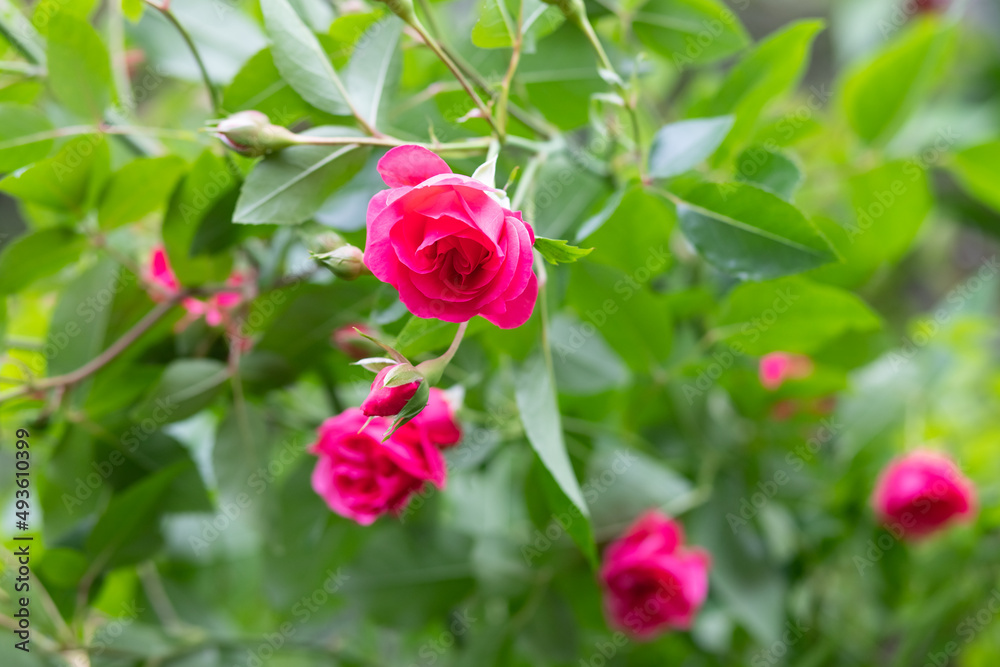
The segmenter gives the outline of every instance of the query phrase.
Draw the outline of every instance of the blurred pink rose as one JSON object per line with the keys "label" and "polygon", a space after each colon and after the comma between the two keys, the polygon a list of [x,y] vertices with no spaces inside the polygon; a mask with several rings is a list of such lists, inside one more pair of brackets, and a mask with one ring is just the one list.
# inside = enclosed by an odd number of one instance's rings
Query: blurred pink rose
{"label": "blurred pink rose", "polygon": [[710,558],[704,550],[681,548],[684,539],[682,526],[657,511],[650,511],[642,516],[616,541],[605,552],[600,577],[604,590],[605,608],[613,625],[639,638],[648,638],[670,629],[687,629],[707,595]]}
{"label": "blurred pink rose", "polygon": [[[243,302],[243,293],[240,289],[216,293],[205,300],[189,297],[183,299],[182,305],[189,314],[182,322],[182,326],[204,315],[207,325],[215,327],[228,322],[230,313]],[[180,291],[181,287],[169,263],[169,259],[163,246],[156,246],[152,252],[145,277],[150,287],[150,297],[155,301],[161,301],[171,298]],[[243,274],[235,270],[227,280],[226,284],[239,289],[249,279]]]}
{"label": "blurred pink rose", "polygon": [[378,171],[390,189],[379,192],[371,200],[367,214],[367,242],[363,262],[379,279],[396,287],[405,306],[417,316],[459,323],[480,315],[502,328],[517,328],[531,316],[538,292],[537,281],[532,268],[534,232],[518,213],[506,209],[492,196],[496,190],[470,177],[454,174],[442,159],[429,150],[413,145],[393,147],[378,163]]}
{"label": "blurred pink rose", "polygon": [[399,413],[418,390],[421,381],[416,381],[393,387],[387,387],[383,385],[384,379],[389,372],[399,365],[387,366],[379,371],[372,382],[369,394],[364,400],[360,407],[363,414],[370,417],[386,417],[393,416]]}
{"label": "blurred pink rose", "polygon": [[759,374],[762,385],[769,390],[777,390],[786,380],[806,378],[813,372],[813,364],[807,356],[782,352],[773,352],[762,357],[759,364]]}
{"label": "blurred pink rose", "polygon": [[873,499],[874,506],[881,519],[905,537],[920,537],[935,532],[955,520],[970,519],[975,513],[975,491],[971,482],[959,470],[952,460],[940,453],[924,450],[918,450],[895,459],[882,471],[876,486]]}
{"label": "blurred pink rose", "polygon": [[429,402],[416,419],[433,443],[442,448],[446,448],[457,444],[462,438],[461,428],[454,415],[454,411],[447,399],[445,392],[436,388],[430,388]]}
{"label": "blurred pink rose", "polygon": [[362,525],[370,525],[382,514],[401,511],[414,493],[418,492],[428,481],[442,489],[446,479],[445,462],[438,448],[419,423],[419,417],[400,427],[386,442],[382,442],[383,435],[389,425],[388,420],[377,418],[369,420],[358,408],[352,408],[325,421],[318,430],[318,440],[309,450],[320,457],[312,476],[312,486],[333,511]]}

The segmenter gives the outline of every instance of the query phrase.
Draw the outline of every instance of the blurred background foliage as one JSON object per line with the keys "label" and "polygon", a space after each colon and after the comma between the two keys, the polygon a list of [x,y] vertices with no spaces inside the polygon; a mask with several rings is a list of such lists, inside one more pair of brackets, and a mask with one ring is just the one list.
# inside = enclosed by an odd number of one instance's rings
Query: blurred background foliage
{"label": "blurred background foliage", "polygon": [[[547,138],[512,117],[513,141],[500,152],[498,184],[515,174],[516,197],[539,234],[596,248],[586,260],[548,269],[547,300],[558,413],[533,404],[526,390],[547,377],[535,354],[543,313],[515,331],[476,321],[442,383],[464,393],[465,442],[449,454],[449,487],[416,499],[402,518],[363,528],[332,514],[308,484],[314,459],[304,452],[321,420],[362,399],[372,378],[329,342],[335,328],[365,321],[415,360],[444,350],[456,326],[411,319],[391,288],[370,278],[347,283],[317,270],[307,254],[325,229],[363,247],[366,203],[382,185],[373,167],[383,150],[356,149],[332,162],[329,148],[301,148],[257,161],[227,152],[199,128],[229,113],[254,108],[292,129],[354,125],[311,81],[294,82],[257,2],[173,0],[170,14],[190,35],[216,91],[212,101],[184,39],[161,12],[137,2],[0,0],[0,291],[3,535],[14,535],[13,432],[27,427],[32,447],[33,652],[17,652],[5,630],[2,665],[163,665],[168,667],[354,665],[996,665],[1000,635],[988,603],[999,594],[1000,375],[997,364],[997,235],[1000,231],[1000,9],[995,2],[905,3],[894,0],[736,0],[731,21],[718,0],[588,0],[587,11],[618,72],[638,101],[636,119],[614,100],[586,38],[553,7],[530,0],[446,0],[417,3],[422,20],[495,90],[511,61],[509,16],[530,16],[510,101],[552,132]],[[380,129],[409,140],[453,142],[490,133],[448,70],[382,5],[352,0],[290,2],[338,72],[372,56],[390,55],[375,119]],[[713,557],[709,598],[691,632],[617,645],[603,617],[591,557],[644,509],[656,506],[676,517]],[[979,489],[978,520],[916,545],[888,540],[868,501],[878,472],[890,457],[922,444],[950,452]],[[140,268],[162,242],[183,285],[218,285],[237,267],[254,270],[259,293],[240,317],[252,348],[234,355],[223,332],[198,321],[178,331],[176,308],[106,366],[68,387],[6,398],[30,378],[68,374],[98,356],[153,309]],[[572,508],[528,442],[520,417],[559,430],[590,516],[559,524]],[[758,358],[775,350],[809,355],[815,372],[768,392],[757,378]],[[773,231],[818,229],[788,244],[719,223],[719,214]],[[9,626],[16,596],[7,538],[0,607]],[[470,174],[483,156],[449,156],[456,171]]]}

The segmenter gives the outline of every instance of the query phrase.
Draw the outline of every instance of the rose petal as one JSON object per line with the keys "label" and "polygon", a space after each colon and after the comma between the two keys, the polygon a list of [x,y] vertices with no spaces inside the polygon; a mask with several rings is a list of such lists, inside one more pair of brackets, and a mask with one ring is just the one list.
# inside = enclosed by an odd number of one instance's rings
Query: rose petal
{"label": "rose petal", "polygon": [[414,145],[406,145],[392,148],[378,162],[377,169],[384,181],[389,187],[416,186],[429,178],[441,174],[450,174],[451,170],[445,161],[428,149]]}

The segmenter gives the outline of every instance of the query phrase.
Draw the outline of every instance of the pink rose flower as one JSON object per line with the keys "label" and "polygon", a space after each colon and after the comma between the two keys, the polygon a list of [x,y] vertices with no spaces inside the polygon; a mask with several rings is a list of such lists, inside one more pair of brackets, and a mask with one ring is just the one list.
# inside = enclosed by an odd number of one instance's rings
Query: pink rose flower
{"label": "pink rose flower", "polygon": [[[191,297],[185,298],[181,304],[189,314],[182,322],[182,327],[203,316],[209,326],[218,326],[229,321],[229,314],[243,302],[243,292],[239,289],[217,293],[204,300]],[[170,265],[168,257],[163,246],[156,246],[153,251],[146,271],[145,278],[150,287],[150,297],[155,301],[162,301],[172,297],[181,291],[180,284]],[[227,284],[235,288],[239,288],[249,279],[237,270],[227,279]]]}
{"label": "pink rose flower", "polygon": [[357,408],[351,408],[323,423],[318,430],[318,440],[309,450],[320,457],[312,476],[312,486],[333,511],[362,525],[370,525],[382,514],[401,511],[414,493],[420,491],[427,481],[442,489],[446,479],[445,459],[416,419],[400,427],[386,442],[382,442],[383,434],[389,426],[387,419],[376,418],[366,423],[368,418]]}
{"label": "pink rose flower", "polygon": [[454,410],[447,400],[445,392],[436,388],[431,388],[428,403],[415,419],[423,429],[432,442],[441,448],[447,448],[457,444],[462,438],[461,428],[454,415]]}
{"label": "pink rose flower", "polygon": [[420,382],[416,381],[394,387],[385,387],[383,383],[385,376],[399,364],[392,366],[387,366],[379,371],[372,382],[369,394],[362,403],[360,407],[363,414],[370,417],[386,417],[393,416],[399,413],[418,390]]}
{"label": "pink rose flower", "polygon": [[339,328],[334,331],[331,337],[331,343],[349,357],[358,360],[371,356],[377,352],[378,348],[369,340],[364,338],[361,333],[374,336],[375,332],[363,323],[352,323]]}
{"label": "pink rose flower", "polygon": [[710,558],[704,550],[681,548],[684,540],[682,526],[657,511],[650,511],[641,516],[621,537],[607,548],[599,576],[604,590],[605,608],[612,624],[642,640],[670,629],[688,629],[695,615],[707,596]]}
{"label": "pink rose flower", "polygon": [[895,459],[883,470],[877,483],[873,498],[874,507],[880,518],[897,532],[908,538],[924,536],[935,532],[955,520],[971,519],[975,513],[975,491],[972,484],[949,458],[940,453],[924,450],[918,450]]}
{"label": "pink rose flower", "polygon": [[813,372],[813,365],[810,359],[806,356],[782,352],[773,352],[762,357],[759,364],[759,374],[762,385],[768,390],[777,390],[786,380],[806,378]]}
{"label": "pink rose flower", "polygon": [[394,286],[408,309],[417,316],[459,323],[480,315],[502,328],[515,328],[525,323],[533,311],[538,289],[536,277],[532,269],[534,233],[518,212],[511,212],[494,198],[497,190],[469,177],[452,173],[446,162],[429,150],[410,145],[393,148],[378,162],[378,170],[389,189],[375,194],[367,211],[367,242],[363,261],[377,278]]}

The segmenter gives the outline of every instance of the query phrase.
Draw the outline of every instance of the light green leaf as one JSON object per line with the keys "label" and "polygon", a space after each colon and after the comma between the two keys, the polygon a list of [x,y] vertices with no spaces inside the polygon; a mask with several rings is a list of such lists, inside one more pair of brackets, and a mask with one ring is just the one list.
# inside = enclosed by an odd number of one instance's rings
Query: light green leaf
{"label": "light green leaf", "polygon": [[750,135],[762,110],[771,101],[794,87],[807,69],[812,44],[816,36],[824,28],[824,22],[817,20],[805,20],[792,23],[771,35],[760,43],[730,71],[719,91],[707,106],[706,111],[715,115],[729,113],[735,115],[736,121],[720,151],[720,157],[725,158],[731,153],[733,146],[744,142]]}
{"label": "light green leaf", "polygon": [[[732,54],[744,47],[749,41],[746,31],[736,14],[722,3],[715,0],[649,0],[634,17],[633,30],[645,47],[671,60],[677,67],[711,62]],[[706,34],[712,39],[703,39]]]}
{"label": "light green leaf", "polygon": [[[257,164],[243,185],[234,216],[234,222],[246,224],[297,224],[310,218],[336,189],[348,182],[363,166],[370,152],[369,148],[351,144],[340,146],[295,146],[268,157]],[[336,127],[321,127],[305,131],[306,135],[334,137],[359,136],[356,132],[348,128]]]}
{"label": "light green leaf", "polygon": [[112,78],[109,54],[97,31],[86,21],[64,12],[58,12],[51,19],[48,37],[48,60],[49,82],[54,95],[68,109],[81,116],[100,121],[113,98]]}
{"label": "light green leaf", "polygon": [[144,4],[143,0],[122,0],[122,6],[124,15],[131,21],[134,23],[138,22],[142,15]]}
{"label": "light green leaf", "polygon": [[742,152],[737,160],[737,169],[736,176],[737,180],[750,183],[775,194],[785,200],[790,202],[795,191],[802,179],[802,175],[796,163],[784,154],[758,146],[754,146]]}
{"label": "light green leaf", "polygon": [[717,149],[733,126],[735,118],[730,115],[716,117],[685,120],[663,126],[655,135],[649,157],[649,174],[655,178],[669,178],[683,173],[693,168],[706,159]]}
{"label": "light green leaf", "polygon": [[78,259],[87,244],[85,237],[65,228],[50,228],[20,236],[5,246],[0,258],[0,294],[14,294],[39,279],[52,275]]}
{"label": "light green leaf", "polygon": [[841,103],[849,124],[859,137],[869,144],[887,141],[902,125],[910,113],[926,94],[932,81],[946,67],[953,49],[955,31],[933,19],[926,18],[915,22],[903,33],[868,60],[858,64],[848,72],[843,82]]}
{"label": "light green leaf", "polygon": [[315,35],[296,13],[287,0],[269,0],[261,5],[267,31],[272,41],[272,53],[275,65],[287,83],[307,101],[314,106],[335,115],[345,115],[351,112],[345,87]]}
{"label": "light green leaf", "polygon": [[44,65],[46,56],[43,39],[32,24],[10,0],[0,0],[0,34],[32,63]]}
{"label": "light green leaf", "polygon": [[761,355],[778,350],[806,354],[816,353],[826,344],[850,331],[865,332],[878,330],[881,326],[881,319],[865,302],[851,292],[835,287],[819,284],[797,276],[767,282],[742,284],[731,291],[722,306],[722,313],[716,323],[719,332],[732,343],[739,343],[747,354]]}
{"label": "light green leaf", "polygon": [[101,135],[88,135],[72,138],[51,158],[39,162],[29,168],[11,175],[0,181],[0,189],[24,201],[82,216],[95,202],[96,197],[106,182],[110,168],[110,157],[107,143]]}
{"label": "light green leaf", "polygon": [[51,135],[52,125],[45,116],[34,108],[3,102],[0,106],[0,173],[13,171],[45,157],[51,150],[54,140]]}
{"label": "light green leaf", "polygon": [[747,184],[730,183],[726,184],[705,184],[694,189],[677,206],[678,217],[684,234],[707,261],[720,270],[747,280],[762,280],[805,271],[835,260],[835,256],[826,240],[798,209],[771,193]]}
{"label": "light green leaf", "polygon": [[964,149],[955,154],[948,165],[964,188],[972,195],[996,211],[1000,212],[1000,156],[1000,139]]}
{"label": "light green leaf", "polygon": [[169,195],[173,190],[185,167],[184,161],[175,155],[158,158],[146,158],[136,160],[127,164],[114,174],[103,193],[98,208],[98,221],[101,230],[110,230],[139,220],[159,209],[163,208]]}
{"label": "light green leaf", "polygon": [[558,490],[572,505],[579,514],[579,520],[574,520],[569,528],[571,536],[592,563],[597,559],[589,518],[590,514],[579,483],[571,465],[564,440],[554,380],[541,351],[537,351],[518,368],[516,375],[516,400],[526,435],[528,439]]}
{"label": "light green leaf", "polygon": [[479,19],[473,27],[471,34],[472,43],[479,48],[508,48],[512,46],[516,27],[516,13],[513,17],[504,0],[484,0],[479,11]]}
{"label": "light green leaf", "polygon": [[543,237],[536,237],[534,247],[542,256],[545,260],[551,264],[570,263],[575,262],[591,253],[593,248],[585,249],[570,245],[567,240],[554,239],[550,239]]}
{"label": "light green leaf", "polygon": [[398,75],[400,51],[398,45],[403,26],[402,21],[392,16],[369,28],[370,37],[364,40],[356,47],[351,59],[344,71],[344,82],[349,95],[360,115],[373,126],[377,123],[386,93],[394,87],[393,79]]}

